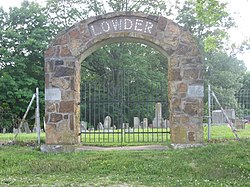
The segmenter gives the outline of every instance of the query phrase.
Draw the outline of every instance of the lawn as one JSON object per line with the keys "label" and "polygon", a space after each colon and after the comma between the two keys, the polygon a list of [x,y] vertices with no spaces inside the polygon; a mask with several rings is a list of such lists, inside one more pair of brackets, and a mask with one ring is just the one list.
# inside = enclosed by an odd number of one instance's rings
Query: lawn
{"label": "lawn", "polygon": [[220,143],[210,143],[206,146],[197,148],[179,149],[177,150],[173,149],[162,151],[88,151],[70,153],[62,153],[58,154],[52,153],[42,153],[36,148],[24,146],[0,146],[0,186],[209,186],[250,186],[250,139],[245,139],[240,141],[231,141]]}
{"label": "lawn", "polygon": [[[82,143],[86,145],[110,146],[132,145],[153,144],[163,144],[167,145],[170,144],[170,135],[165,133],[167,130],[159,131],[159,134],[143,134],[139,132],[147,132],[146,130],[134,131],[138,132],[139,136],[136,134],[123,134],[123,135],[116,130],[116,134],[111,133],[107,134],[81,134]],[[226,125],[219,126],[212,126],[211,131],[211,135],[212,141],[217,140],[234,139],[235,137],[230,128]],[[25,143],[30,142],[35,143],[37,140],[37,134],[33,133],[27,134],[23,133],[18,135],[16,141]],[[237,130],[237,135],[238,133],[239,138],[250,138],[250,124],[248,124],[245,129],[241,129]],[[4,134],[0,133],[0,142],[4,140],[4,142],[13,140],[15,135],[11,133]],[[204,138],[206,143],[208,139],[207,136],[207,126],[204,126]],[[41,142],[44,143],[45,141],[45,133],[41,133]],[[158,132],[157,128],[149,131],[152,132]],[[123,138],[123,143],[121,140],[121,135]],[[101,131],[96,131],[97,133]]]}

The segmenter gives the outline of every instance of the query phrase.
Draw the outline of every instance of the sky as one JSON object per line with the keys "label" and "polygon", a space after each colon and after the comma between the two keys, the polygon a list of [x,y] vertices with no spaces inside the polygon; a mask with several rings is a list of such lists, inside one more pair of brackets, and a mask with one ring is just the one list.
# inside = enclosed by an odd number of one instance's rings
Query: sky
{"label": "sky", "polygon": [[[232,16],[235,20],[238,27],[239,28],[235,28],[228,31],[230,35],[230,40],[229,42],[238,44],[238,45],[245,39],[249,39],[250,41],[250,27],[249,23],[250,13],[249,9],[250,7],[250,0],[221,0],[224,2],[228,2],[228,7],[229,11],[232,15]],[[20,6],[22,0],[0,0],[0,6],[2,6],[7,11],[10,6]],[[248,51],[247,51],[242,54],[238,54],[237,57],[238,59],[243,60],[249,72],[250,70],[250,50]],[[44,0],[34,0],[36,1],[40,3],[42,3],[46,1]]]}

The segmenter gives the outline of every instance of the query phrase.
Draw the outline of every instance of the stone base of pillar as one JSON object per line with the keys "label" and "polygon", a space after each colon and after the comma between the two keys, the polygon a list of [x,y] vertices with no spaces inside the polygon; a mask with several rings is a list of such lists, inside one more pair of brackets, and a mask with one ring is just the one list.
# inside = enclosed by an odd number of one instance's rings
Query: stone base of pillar
{"label": "stone base of pillar", "polygon": [[40,148],[41,152],[54,153],[69,152],[75,152],[76,146],[77,145],[52,145],[43,144]]}
{"label": "stone base of pillar", "polygon": [[204,134],[203,125],[192,124],[191,126],[190,124],[184,125],[175,125],[171,124],[170,129],[170,139],[172,144],[188,144],[192,145],[199,144],[203,144],[204,142]]}
{"label": "stone base of pillar", "polygon": [[205,144],[171,144],[171,147],[174,149],[178,149],[189,148],[198,147],[205,146]]}

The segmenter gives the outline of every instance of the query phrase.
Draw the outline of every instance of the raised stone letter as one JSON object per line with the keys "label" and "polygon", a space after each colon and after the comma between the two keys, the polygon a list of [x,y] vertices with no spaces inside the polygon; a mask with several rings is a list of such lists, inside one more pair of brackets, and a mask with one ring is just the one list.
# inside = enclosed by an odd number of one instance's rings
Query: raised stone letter
{"label": "raised stone letter", "polygon": [[[101,27],[104,32],[109,32],[110,30],[110,26],[108,22],[105,21],[101,23]],[[105,23],[106,26],[104,26]],[[105,27],[106,27],[106,28],[105,29]]]}
{"label": "raised stone letter", "polygon": [[121,30],[121,25],[122,21],[120,18],[118,23],[118,21],[117,18],[116,20],[112,20],[112,24],[115,31],[120,30]]}
{"label": "raised stone letter", "polygon": [[97,34],[93,25],[91,25],[91,29],[94,35],[96,36],[101,34],[101,32],[98,33]]}
{"label": "raised stone letter", "polygon": [[138,28],[142,26],[143,20],[139,19],[136,19],[135,24],[135,31],[142,31],[142,28]]}
{"label": "raised stone letter", "polygon": [[146,21],[146,23],[144,31],[146,33],[150,33],[151,35],[152,31],[151,30],[153,27],[154,26],[152,22],[150,22]]}
{"label": "raised stone letter", "polygon": [[125,18],[124,21],[124,30],[128,30],[132,29],[133,25],[133,24],[132,20],[128,19]]}

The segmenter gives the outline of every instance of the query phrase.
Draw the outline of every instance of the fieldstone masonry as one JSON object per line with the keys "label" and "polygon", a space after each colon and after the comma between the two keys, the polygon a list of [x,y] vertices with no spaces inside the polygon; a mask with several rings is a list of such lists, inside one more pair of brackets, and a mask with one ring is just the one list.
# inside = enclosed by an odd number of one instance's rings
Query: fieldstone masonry
{"label": "fieldstone masonry", "polygon": [[203,128],[202,124],[203,108],[203,81],[201,57],[194,39],[190,33],[172,21],[164,17],[148,15],[141,13],[124,12],[112,13],[90,18],[77,23],[59,34],[51,44],[45,54],[45,87],[46,145],[57,145],[76,144],[80,143],[80,138],[79,134],[80,130],[80,63],[90,54],[102,46],[117,41],[128,41],[144,43],[153,47],[168,57],[169,70],[168,70],[170,114],[169,120],[171,131],[171,142],[175,144],[190,144],[203,142]]}

